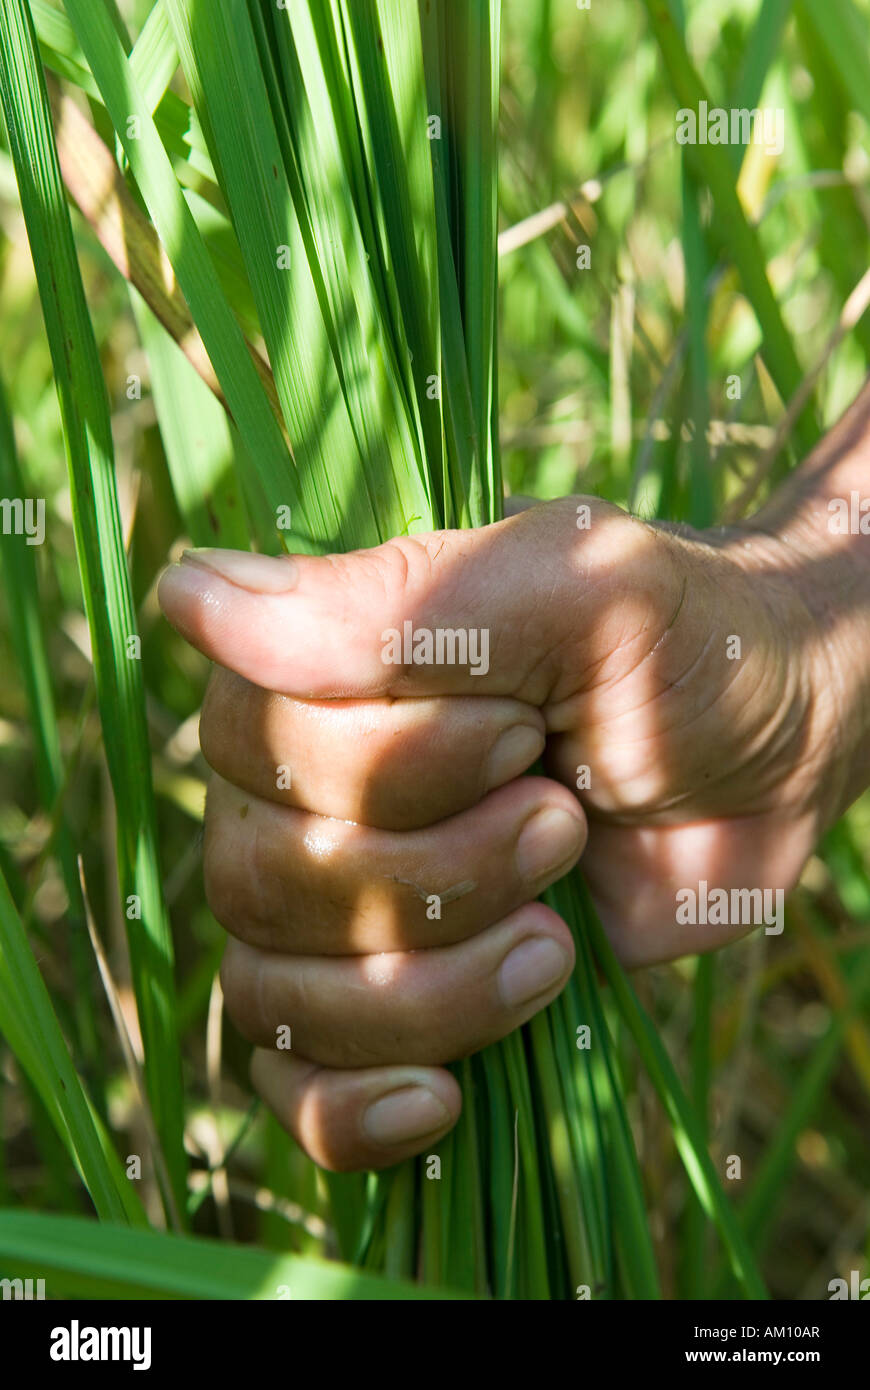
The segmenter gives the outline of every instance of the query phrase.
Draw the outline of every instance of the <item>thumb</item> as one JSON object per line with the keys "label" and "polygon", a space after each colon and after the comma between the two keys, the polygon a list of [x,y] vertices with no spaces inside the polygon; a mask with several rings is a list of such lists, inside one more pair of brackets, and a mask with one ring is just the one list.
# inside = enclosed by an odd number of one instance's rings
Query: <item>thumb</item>
{"label": "thumb", "polygon": [[473,531],[449,531],[401,537],[373,549],[323,557],[272,557],[225,550],[190,551],[161,577],[158,594],[164,613],[183,636],[210,658],[264,688],[303,698],[368,698],[390,695],[484,694],[511,695],[542,704],[557,675],[557,658],[547,659],[565,642],[566,608],[575,621],[580,575],[588,566],[574,563],[583,544],[576,526],[574,499],[566,499]]}

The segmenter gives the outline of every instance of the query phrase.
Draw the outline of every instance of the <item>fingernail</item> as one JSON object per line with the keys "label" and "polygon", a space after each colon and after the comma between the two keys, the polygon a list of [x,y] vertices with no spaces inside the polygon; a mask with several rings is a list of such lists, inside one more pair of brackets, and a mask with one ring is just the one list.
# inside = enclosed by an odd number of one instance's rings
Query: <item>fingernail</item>
{"label": "fingernail", "polygon": [[544,878],[579,853],[583,839],[583,825],[579,818],[562,809],[550,808],[538,812],[526,823],[519,837],[516,848],[516,861],[519,873],[525,881],[532,882]]}
{"label": "fingernail", "polygon": [[434,1093],[422,1086],[414,1086],[392,1092],[369,1105],[364,1114],[362,1122],[364,1131],[372,1142],[384,1146],[395,1145],[422,1137],[448,1125],[451,1118],[447,1109]]}
{"label": "fingernail", "polygon": [[542,733],[528,725],[517,725],[505,731],[499,736],[488,756],[486,791],[491,790],[506,783],[521,774],[542,752],[545,740]]}
{"label": "fingernail", "polygon": [[291,590],[297,582],[298,568],[291,557],[274,557],[248,552],[212,548],[183,551],[182,563],[206,569],[231,583],[248,591],[264,594],[282,593]]}
{"label": "fingernail", "polygon": [[499,973],[499,985],[504,1002],[511,1009],[519,1007],[551,988],[565,977],[570,967],[570,960],[564,951],[553,939],[546,937],[536,937],[527,940],[512,950],[502,963]]}

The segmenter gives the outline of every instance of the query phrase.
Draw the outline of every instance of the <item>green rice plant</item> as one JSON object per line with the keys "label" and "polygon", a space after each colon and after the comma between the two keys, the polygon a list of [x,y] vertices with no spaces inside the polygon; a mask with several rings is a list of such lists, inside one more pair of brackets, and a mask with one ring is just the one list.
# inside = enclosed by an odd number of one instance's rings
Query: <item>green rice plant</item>
{"label": "green rice plant", "polygon": [[[190,1220],[172,942],[160,876],[142,676],[127,647],[138,626],[121,530],[106,393],[80,275],[43,66],[90,100],[95,128],[142,219],[152,222],[214,372],[210,391],[169,334],[159,301],[131,288],[133,313],[150,365],[155,410],[181,526],[195,541],[325,553],[437,527],[486,525],[502,516],[497,360],[499,2],[488,0],[300,0],[283,9],[263,0],[157,0],[132,43],[107,0],[8,0],[0,16],[0,80],[9,145],[30,240],[63,415],[82,592],[91,630],[96,691],[117,807],[119,900],[139,899],[143,915],[126,921],[150,1106],[171,1183],[163,1195],[168,1219]],[[690,1101],[657,1033],[615,960],[577,875],[546,894],[576,936],[577,971],[560,998],[516,1035],[455,1067],[465,1097],[461,1122],[441,1144],[442,1184],[427,1183],[420,1160],[381,1175],[327,1176],[338,1248],[363,1273],[284,1266],[258,1251],[215,1253],[181,1237],[63,1225],[10,1212],[0,1217],[0,1252],[54,1271],[71,1293],[104,1290],[243,1297],[297,1278],[319,1298],[399,1286],[367,1282],[386,1278],[505,1298],[569,1298],[584,1284],[595,1298],[659,1298],[661,1283],[625,1096],[626,1036],[656,1089],[694,1194],[686,1238],[688,1282],[696,1282],[711,1227],[717,1229],[729,1278],[745,1297],[765,1293],[746,1231],[725,1196],[707,1151],[713,967],[697,970]],[[756,229],[741,206],[730,155],[710,145],[683,167],[681,235],[689,286],[686,367],[679,394],[695,424],[684,510],[697,525],[711,521],[717,496],[703,434],[709,411],[709,277],[720,254],[736,266],[763,336],[762,352],[784,401],[801,383],[799,362],[768,279]],[[66,1112],[56,1090],[71,1065],[14,904],[0,893],[0,1027],[73,1155],[101,1218],[133,1220],[99,1118],[74,1086]],[[48,803],[63,789],[31,574],[16,648],[33,673],[28,693]],[[689,105],[706,93],[667,3],[644,3],[674,92]],[[535,247],[542,298],[605,378],[608,364],[548,254]],[[760,7],[761,59],[743,68],[743,92],[760,89],[785,12],[780,4]],[[746,1208],[753,1234],[783,1157],[775,1146]],[[51,1032],[50,1070],[39,1066],[17,989]],[[724,233],[714,243],[702,214],[702,185],[711,188]],[[660,491],[660,511],[679,490],[677,442]],[[840,1035],[820,1055],[804,1099],[810,1104]],[[843,45],[842,11],[832,6],[826,43]],[[799,439],[816,438],[812,409],[800,416]],[[62,823],[57,846],[67,871],[72,847]],[[574,1046],[578,1025],[592,1027],[592,1049]]]}

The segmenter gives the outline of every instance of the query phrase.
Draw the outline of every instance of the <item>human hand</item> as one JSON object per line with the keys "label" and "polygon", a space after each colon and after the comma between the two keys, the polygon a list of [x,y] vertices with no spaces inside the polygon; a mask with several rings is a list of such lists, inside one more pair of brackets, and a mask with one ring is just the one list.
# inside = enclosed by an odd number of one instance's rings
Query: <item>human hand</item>
{"label": "human hand", "polygon": [[[596,499],[563,499],[478,531],[403,537],[371,551],[319,558],[272,559],[221,551],[197,551],[162,577],[160,603],[180,633],[216,662],[200,725],[203,751],[214,771],[206,813],[205,876],[208,903],[231,935],[222,973],[228,1012],[257,1050],[254,1082],[303,1147],[327,1168],[384,1167],[434,1142],[456,1122],[459,1088],[441,1065],[504,1036],[550,1002],[566,983],[574,958],[569,928],[535,897],[579,858],[606,928],[623,961],[631,967],[715,947],[747,930],[744,925],[678,925],[675,894],[706,879],[711,886],[788,889],[841,800],[848,774],[850,718],[827,644],[777,541],[749,530],[692,536],[648,525]],[[488,634],[488,660],[465,665],[387,664],[383,634],[409,620],[415,632],[465,628]],[[275,1050],[276,1029],[292,1028],[292,1053]],[[544,751],[546,776],[520,776]],[[589,529],[577,529],[578,506],[589,508]],[[587,767],[589,784],[577,792],[578,768]]]}

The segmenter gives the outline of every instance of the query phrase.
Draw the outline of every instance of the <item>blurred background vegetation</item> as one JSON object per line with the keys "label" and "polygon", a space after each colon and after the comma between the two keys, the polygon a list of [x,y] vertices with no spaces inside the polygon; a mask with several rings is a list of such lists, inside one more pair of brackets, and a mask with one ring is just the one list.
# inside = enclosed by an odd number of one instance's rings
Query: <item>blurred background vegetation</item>
{"label": "blurred background vegetation", "polygon": [[[864,316],[870,235],[870,3],[866,0],[685,0],[686,45],[713,104],[784,108],[784,152],[729,149],[746,223],[754,228],[807,393],[803,430],[781,425],[787,400],[760,357],[759,315],[736,267],[734,211],[718,206],[674,139],[675,95],[642,0],[504,0],[501,101],[499,406],[505,476],[511,490],[544,497],[594,492],[642,514],[702,522],[747,514],[856,394],[868,368],[870,317]],[[634,981],[689,1089],[709,1083],[711,1151],[723,1179],[728,1155],[741,1156],[742,1178],[725,1183],[747,1225],[774,1298],[826,1298],[829,1279],[866,1269],[870,1223],[870,797],[865,796],[817,850],[789,904],[782,937],[752,936],[703,965],[692,959],[647,971]],[[199,854],[206,769],[197,747],[197,716],[208,668],[159,618],[155,578],[187,540],[157,423],[150,361],[128,290],[83,218],[73,210],[78,251],[112,407],[117,469],[139,624],[158,805],[163,881],[174,932],[196,1230],[306,1253],[335,1249],[317,1173],[248,1093],[245,1044],[222,1021],[215,981],[224,937],[203,902]],[[97,716],[53,372],[10,157],[0,151],[0,363],[28,494],[46,498],[49,543],[35,549],[65,773],[63,800],[81,852],[88,895],[135,1047],[136,1027],[115,867],[114,812]],[[120,1155],[148,1153],[138,1104],[87,936],[72,919],[39,788],[25,686],[13,653],[6,591],[0,597],[0,865],[30,925],[41,970],[94,1103],[121,1135]],[[625,1081],[666,1295],[688,1298],[717,1287],[714,1253],[690,1233],[695,1217],[667,1119],[626,1047]],[[0,1204],[71,1213],[89,1208],[40,1100],[0,1040]],[[145,1162],[140,1189],[152,1220],[162,1220],[154,1176]],[[697,1007],[709,1010],[709,1050],[692,1048]],[[151,6],[132,0],[119,6],[137,33]],[[199,448],[214,451],[214,416],[204,404]],[[177,389],[204,390],[178,357]]]}

